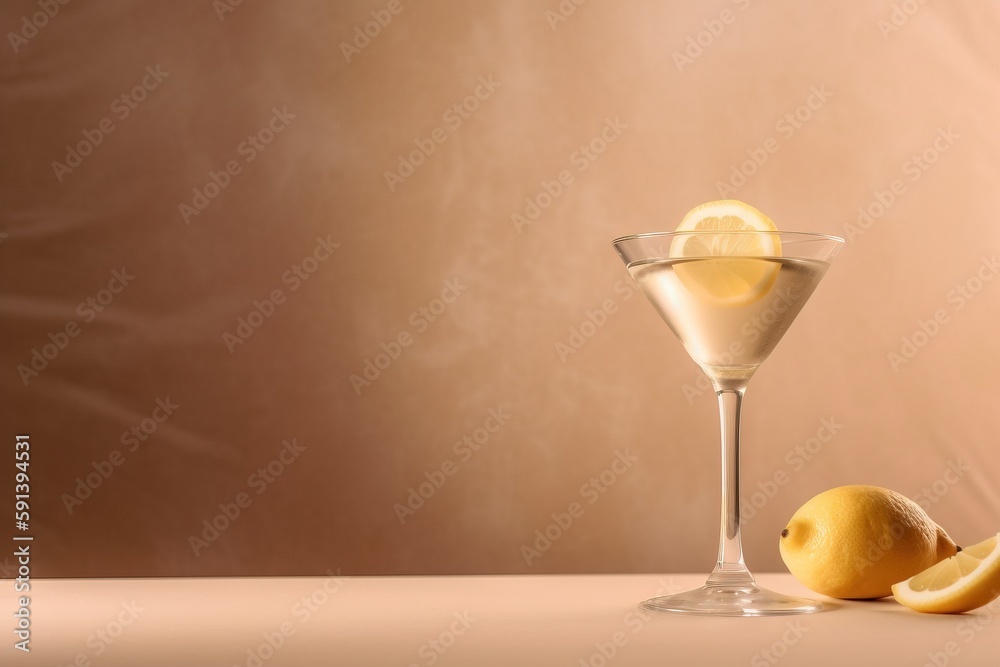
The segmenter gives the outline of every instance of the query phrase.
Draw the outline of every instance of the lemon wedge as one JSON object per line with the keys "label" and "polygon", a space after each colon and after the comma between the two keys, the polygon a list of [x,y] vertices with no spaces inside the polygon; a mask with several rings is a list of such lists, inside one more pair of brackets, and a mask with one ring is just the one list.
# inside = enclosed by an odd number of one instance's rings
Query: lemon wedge
{"label": "lemon wedge", "polygon": [[[671,243],[670,258],[693,260],[675,265],[674,271],[688,289],[710,303],[726,306],[743,306],[757,301],[769,292],[775,281],[780,267],[778,263],[768,259],[781,256],[781,248],[774,223],[756,208],[737,200],[718,200],[699,205],[687,213],[675,231],[688,233],[676,235]],[[744,232],[739,235],[720,232]]]}
{"label": "lemon wedge", "polygon": [[969,547],[904,581],[892,586],[892,593],[897,602],[918,611],[933,613],[962,613],[986,605],[1000,596],[1000,534]]}

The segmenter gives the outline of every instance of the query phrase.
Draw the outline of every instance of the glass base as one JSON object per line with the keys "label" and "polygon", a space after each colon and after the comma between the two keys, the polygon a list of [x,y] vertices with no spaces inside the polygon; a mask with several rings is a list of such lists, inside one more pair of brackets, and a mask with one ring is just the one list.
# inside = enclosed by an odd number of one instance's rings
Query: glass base
{"label": "glass base", "polygon": [[754,583],[740,585],[708,583],[700,588],[676,594],[652,598],[641,603],[642,608],[656,612],[680,613],[721,616],[754,616],[799,614],[816,612],[822,609],[822,602],[807,599],[788,596],[759,587]]}

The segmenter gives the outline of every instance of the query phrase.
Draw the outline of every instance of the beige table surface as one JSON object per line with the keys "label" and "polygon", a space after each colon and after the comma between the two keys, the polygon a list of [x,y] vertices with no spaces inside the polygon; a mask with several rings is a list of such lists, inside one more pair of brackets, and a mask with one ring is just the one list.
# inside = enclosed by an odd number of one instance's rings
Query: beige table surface
{"label": "beige table surface", "polygon": [[[4,625],[1,665],[187,666],[257,667],[326,665],[347,666],[517,666],[740,665],[935,666],[1000,665],[1000,623],[991,623],[1000,603],[963,616],[920,615],[887,600],[866,603],[825,600],[826,611],[811,615],[762,618],[710,618],[645,614],[635,603],[658,592],[681,590],[701,583],[703,575],[505,576],[38,580],[31,583],[32,651],[28,655],[12,649],[13,581],[1,582]],[[788,574],[757,575],[761,584],[790,593],[807,593]]]}

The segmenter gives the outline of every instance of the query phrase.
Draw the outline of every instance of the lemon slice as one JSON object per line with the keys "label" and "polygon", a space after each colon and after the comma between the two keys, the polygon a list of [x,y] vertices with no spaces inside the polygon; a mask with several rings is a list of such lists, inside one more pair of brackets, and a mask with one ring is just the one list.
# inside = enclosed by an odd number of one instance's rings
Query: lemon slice
{"label": "lemon slice", "polygon": [[[691,232],[674,237],[670,250],[670,258],[699,260],[675,264],[674,271],[689,290],[711,303],[727,306],[743,306],[757,301],[769,292],[775,281],[780,267],[777,262],[761,258],[781,256],[780,240],[774,232],[778,230],[770,219],[754,207],[737,200],[718,200],[699,205],[688,212],[677,228],[676,232]],[[747,232],[740,234],[716,233],[732,231]]]}
{"label": "lemon slice", "polygon": [[943,560],[911,578],[891,586],[895,601],[918,611],[933,613],[962,613],[985,605],[1000,596],[1000,547],[998,543],[999,534],[978,544],[968,547],[951,557]]}

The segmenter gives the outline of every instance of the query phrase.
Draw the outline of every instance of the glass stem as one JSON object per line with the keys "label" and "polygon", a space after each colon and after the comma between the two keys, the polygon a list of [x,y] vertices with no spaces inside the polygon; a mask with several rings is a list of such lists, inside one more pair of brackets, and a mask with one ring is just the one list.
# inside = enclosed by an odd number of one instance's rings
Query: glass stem
{"label": "glass stem", "polygon": [[746,388],[746,381],[737,382],[715,382],[720,411],[722,474],[721,482],[722,494],[720,544],[717,565],[708,580],[707,585],[752,585],[754,580],[744,563],[741,540],[740,473],[740,417],[742,401]]}

